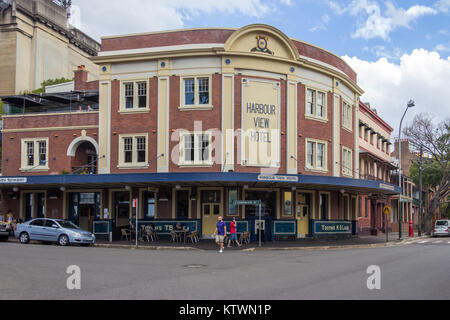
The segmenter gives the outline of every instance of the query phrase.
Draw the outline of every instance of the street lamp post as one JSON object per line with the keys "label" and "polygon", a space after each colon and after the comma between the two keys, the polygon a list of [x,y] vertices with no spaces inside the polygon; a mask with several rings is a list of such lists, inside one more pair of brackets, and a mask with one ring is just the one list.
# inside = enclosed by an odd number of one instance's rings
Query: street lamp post
{"label": "street lamp post", "polygon": [[403,188],[402,187],[402,162],[401,141],[401,137],[402,123],[407,112],[409,108],[411,108],[415,106],[415,102],[412,100],[410,100],[407,105],[407,107],[401,119],[399,130],[399,146],[398,150],[399,154],[399,187],[400,187],[398,215],[399,231],[399,240],[403,239],[402,238],[402,217],[403,219],[402,210],[402,202],[401,204]]}

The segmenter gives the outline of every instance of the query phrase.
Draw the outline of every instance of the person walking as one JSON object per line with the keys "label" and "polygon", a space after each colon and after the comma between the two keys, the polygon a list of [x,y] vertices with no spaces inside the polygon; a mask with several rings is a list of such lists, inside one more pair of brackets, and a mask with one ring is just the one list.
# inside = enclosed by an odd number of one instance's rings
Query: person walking
{"label": "person walking", "polygon": [[230,225],[230,238],[228,242],[228,246],[226,247],[230,248],[231,246],[232,241],[236,242],[239,248],[241,245],[238,240],[236,232],[237,225],[236,218],[233,218],[233,219]]}
{"label": "person walking", "polygon": [[226,233],[226,224],[221,216],[219,216],[218,219],[218,221],[215,232],[214,234],[216,238],[216,242],[220,247],[219,253],[223,253],[224,247],[224,240]]}

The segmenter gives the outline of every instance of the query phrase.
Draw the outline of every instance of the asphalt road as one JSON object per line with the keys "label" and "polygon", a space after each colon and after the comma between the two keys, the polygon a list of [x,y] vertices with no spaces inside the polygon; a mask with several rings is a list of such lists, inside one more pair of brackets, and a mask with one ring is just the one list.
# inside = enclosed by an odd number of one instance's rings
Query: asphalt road
{"label": "asphalt road", "polygon": [[[424,243],[415,242],[405,245],[384,248],[331,250],[323,251],[262,251],[252,252],[230,251],[220,254],[214,251],[158,251],[48,246],[42,245],[22,245],[15,243],[0,243],[0,299],[194,299],[254,300],[259,299],[291,300],[304,299],[450,299],[450,239],[444,239],[439,243],[428,242]],[[66,272],[69,265],[78,265],[81,270],[81,290],[67,290],[66,283],[69,276]],[[367,268],[372,265],[380,266],[381,273],[381,290],[371,290],[367,289]],[[200,268],[190,268],[185,266],[201,264]]]}

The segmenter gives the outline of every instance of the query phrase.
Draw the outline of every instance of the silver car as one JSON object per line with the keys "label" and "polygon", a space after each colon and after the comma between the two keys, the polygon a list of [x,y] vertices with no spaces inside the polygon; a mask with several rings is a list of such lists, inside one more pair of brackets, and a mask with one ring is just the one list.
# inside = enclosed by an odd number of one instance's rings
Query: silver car
{"label": "silver car", "polygon": [[56,243],[62,246],[66,246],[72,244],[79,244],[83,246],[88,246],[95,243],[95,235],[89,232],[82,230],[71,222],[64,220],[39,218],[27,222],[23,224],[17,225],[17,228],[14,234],[16,238],[18,238],[22,244],[26,244],[33,240],[43,241],[45,243]]}
{"label": "silver car", "polygon": [[450,220],[437,220],[435,224],[435,227],[433,231],[432,236],[450,236]]}

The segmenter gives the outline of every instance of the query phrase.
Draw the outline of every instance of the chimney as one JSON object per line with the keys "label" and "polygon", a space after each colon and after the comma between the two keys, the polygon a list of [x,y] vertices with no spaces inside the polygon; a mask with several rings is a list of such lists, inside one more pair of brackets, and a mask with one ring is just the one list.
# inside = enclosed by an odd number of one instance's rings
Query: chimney
{"label": "chimney", "polygon": [[82,66],[78,66],[77,70],[74,73],[74,90],[78,90],[81,91],[86,90],[87,86],[88,75],[88,71],[86,71],[86,69],[84,65],[80,65]]}

